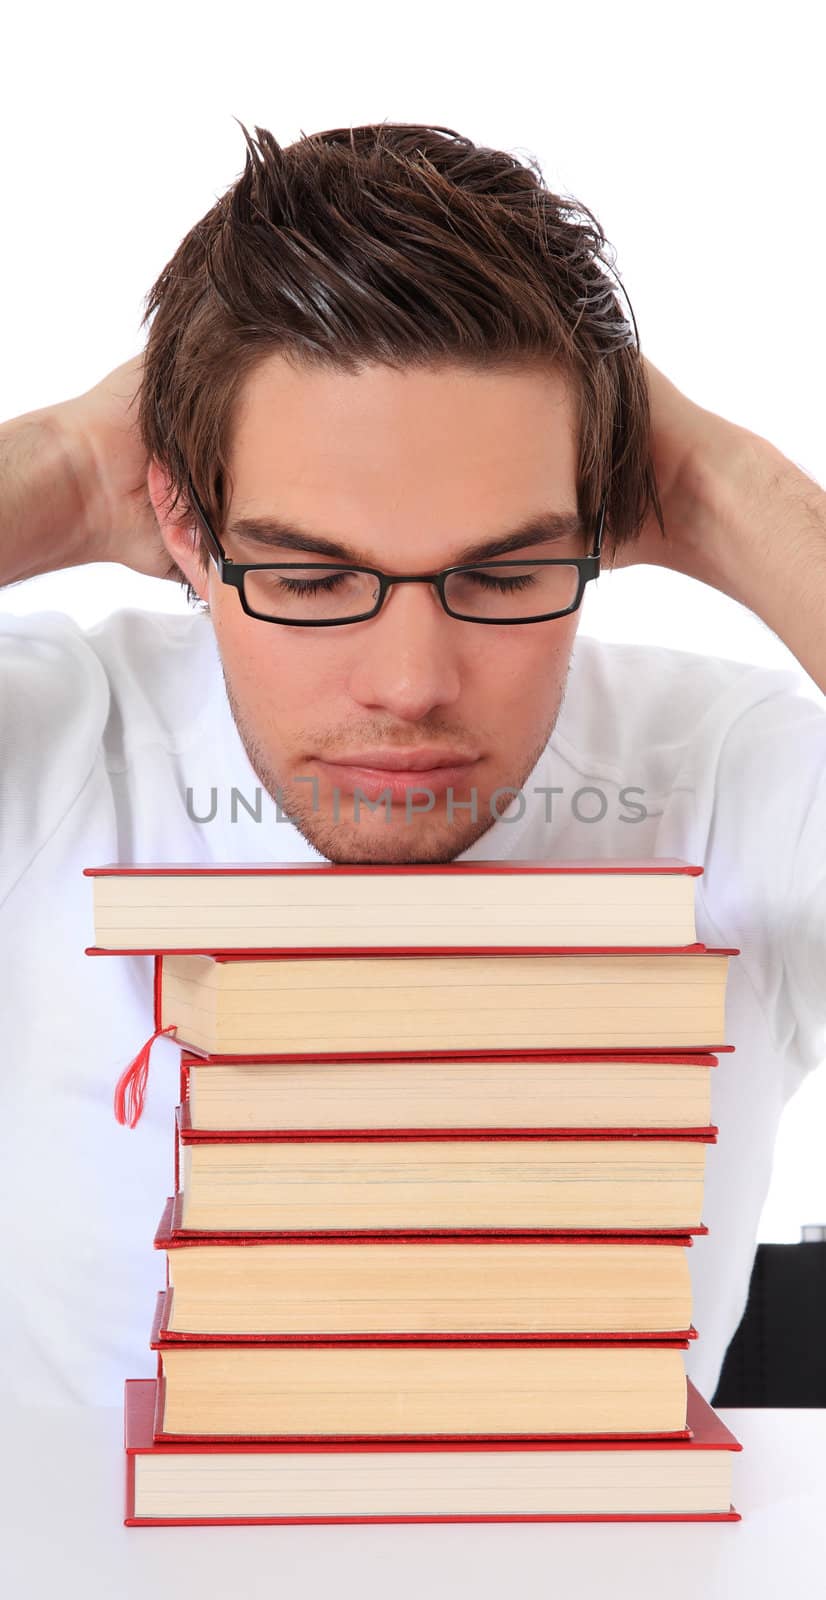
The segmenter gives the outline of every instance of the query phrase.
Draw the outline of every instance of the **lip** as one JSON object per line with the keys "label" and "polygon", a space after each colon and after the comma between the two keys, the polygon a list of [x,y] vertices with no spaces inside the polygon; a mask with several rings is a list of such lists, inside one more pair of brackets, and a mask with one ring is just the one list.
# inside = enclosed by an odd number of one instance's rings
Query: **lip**
{"label": "lip", "polygon": [[421,747],[417,750],[406,751],[373,749],[325,762],[326,765],[352,767],[383,772],[395,772],[408,774],[434,771],[444,767],[457,768],[473,764],[478,758],[458,751],[446,750],[435,747]]}
{"label": "lip", "polygon": [[[353,794],[357,788],[369,799],[373,799],[388,791],[392,801],[407,801],[409,790],[429,790],[433,795],[442,794],[449,788],[461,789],[476,761],[464,760],[460,763],[435,765],[430,767],[384,767],[356,764],[352,761],[328,763],[322,760],[318,763],[339,790]],[[389,753],[381,758],[388,760]],[[419,810],[428,808],[417,806]]]}

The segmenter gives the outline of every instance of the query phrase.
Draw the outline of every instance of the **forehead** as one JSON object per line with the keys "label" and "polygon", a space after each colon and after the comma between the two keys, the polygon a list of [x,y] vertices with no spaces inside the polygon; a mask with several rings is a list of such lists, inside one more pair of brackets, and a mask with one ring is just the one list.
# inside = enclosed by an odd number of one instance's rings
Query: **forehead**
{"label": "forehead", "polygon": [[409,510],[419,520],[431,507],[455,526],[464,508],[471,508],[477,529],[480,508],[487,506],[493,527],[505,517],[564,495],[569,505],[577,476],[576,402],[570,382],[560,370],[534,363],[516,367],[476,369],[453,364],[400,370],[372,363],[353,373],[300,366],[280,356],[269,356],[246,379],[233,420],[230,458],[234,512],[292,511],[329,522]]}

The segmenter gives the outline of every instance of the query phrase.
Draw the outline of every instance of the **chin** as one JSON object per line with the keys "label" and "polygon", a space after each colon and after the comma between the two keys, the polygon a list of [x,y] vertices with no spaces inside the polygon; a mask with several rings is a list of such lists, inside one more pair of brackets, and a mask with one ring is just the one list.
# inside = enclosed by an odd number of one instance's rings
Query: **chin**
{"label": "chin", "polygon": [[312,847],[332,862],[338,864],[393,864],[444,863],[452,861],[491,826],[491,821],[466,833],[457,829],[441,831],[418,824],[382,825],[364,828],[314,816],[311,823],[293,813],[292,821]]}

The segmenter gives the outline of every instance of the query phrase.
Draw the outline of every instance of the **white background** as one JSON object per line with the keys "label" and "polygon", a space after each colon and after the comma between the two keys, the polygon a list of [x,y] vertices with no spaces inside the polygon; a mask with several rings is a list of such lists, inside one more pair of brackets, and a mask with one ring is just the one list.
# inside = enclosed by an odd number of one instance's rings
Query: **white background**
{"label": "white background", "polygon": [[[547,186],[586,203],[604,227],[632,302],[645,353],[695,401],[765,436],[822,484],[826,483],[824,259],[822,17],[813,0],[677,5],[589,0],[588,5],[490,6],[420,0],[413,7],[355,1],[346,6],[143,2],[139,4],[15,7],[5,17],[0,134],[3,215],[1,416],[8,418],[81,392],[140,348],[143,297],[183,236],[243,170],[245,145],[235,118],[270,129],[283,146],[304,132],[385,119],[441,124],[540,163]],[[606,639],[630,639],[786,667],[797,671],[803,691],[822,697],[779,639],[758,619],[714,590],[648,566],[606,575],[589,587],[581,628]],[[826,1222],[826,1062],[790,1102],[781,1125],[773,1182],[759,1230],[762,1239],[796,1240],[801,1222]],[[182,589],[97,563],[14,585],[0,596],[5,611],[65,610],[87,625],[120,606],[185,611]]]}

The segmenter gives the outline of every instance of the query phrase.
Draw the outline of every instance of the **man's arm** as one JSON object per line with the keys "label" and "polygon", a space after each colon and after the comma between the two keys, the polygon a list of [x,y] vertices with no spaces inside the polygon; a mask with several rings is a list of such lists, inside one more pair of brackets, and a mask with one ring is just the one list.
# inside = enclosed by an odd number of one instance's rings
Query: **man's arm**
{"label": "man's arm", "polygon": [[822,691],[826,695],[826,492],[764,439],[752,435],[753,444],[730,473],[719,473],[714,491],[717,524],[721,531],[720,548],[709,555],[710,581],[755,612],[781,638]]}
{"label": "man's arm", "polygon": [[[715,779],[714,848],[703,878],[724,942],[739,947],[784,1066],[789,1093],[822,1058],[826,1040],[826,1002],[823,983],[826,938],[826,716],[811,698],[794,690],[789,673],[789,688],[772,689],[733,719],[717,761]],[[613,565],[659,564],[707,583],[750,608],[775,631],[826,694],[826,492],[768,441],[694,404],[646,360],[651,406],[651,447],[666,531],[664,538],[652,512],[637,539],[616,551]]]}
{"label": "man's arm", "polygon": [[83,539],[83,498],[80,479],[60,426],[49,407],[0,425],[0,585],[7,585],[44,573],[98,559]]}
{"label": "man's arm", "polygon": [[69,400],[30,412],[0,425],[0,587],[48,572],[92,562],[115,561],[143,574],[184,582],[183,576],[164,546],[146,484],[148,461],[140,441],[135,406],[144,357],[140,354],[113,370],[93,388]]}
{"label": "man's arm", "polygon": [[778,635],[825,694],[826,685],[826,491],[767,440],[693,403],[644,357],[650,393],[652,454],[660,490],[667,538],[649,517],[639,539],[617,553],[616,566],[647,562],[668,567],[711,585],[751,609]]}

